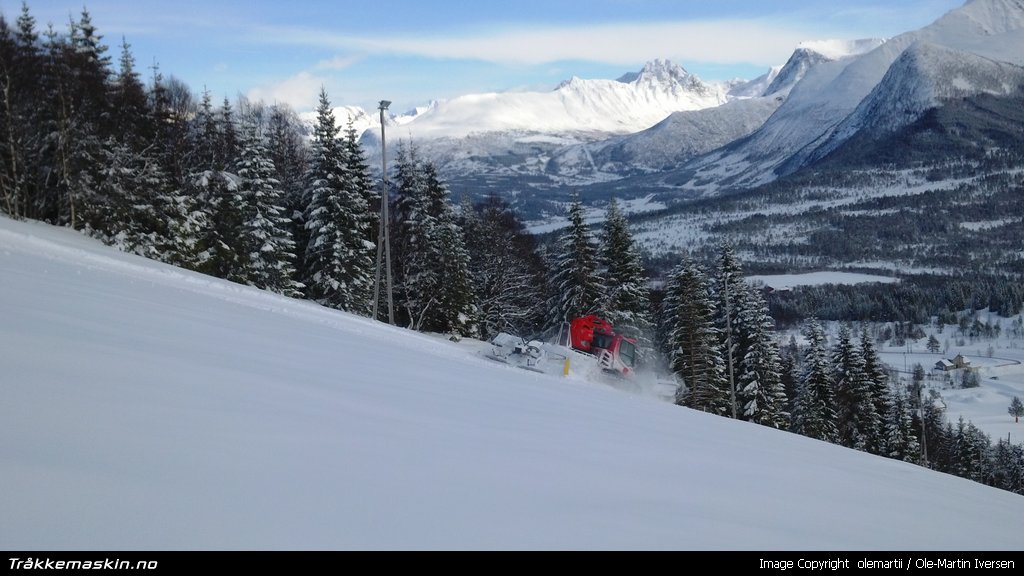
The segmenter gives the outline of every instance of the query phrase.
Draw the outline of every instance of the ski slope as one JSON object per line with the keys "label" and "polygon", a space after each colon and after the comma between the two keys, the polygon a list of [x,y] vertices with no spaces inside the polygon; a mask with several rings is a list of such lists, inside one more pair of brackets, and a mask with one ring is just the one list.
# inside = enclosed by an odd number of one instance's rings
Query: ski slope
{"label": "ski slope", "polygon": [[0,218],[0,541],[10,550],[548,550],[1020,550],[1024,498],[969,481],[767,428],[691,411],[660,400],[581,380],[535,374],[481,359],[472,345],[425,336],[119,253],[71,231]]}

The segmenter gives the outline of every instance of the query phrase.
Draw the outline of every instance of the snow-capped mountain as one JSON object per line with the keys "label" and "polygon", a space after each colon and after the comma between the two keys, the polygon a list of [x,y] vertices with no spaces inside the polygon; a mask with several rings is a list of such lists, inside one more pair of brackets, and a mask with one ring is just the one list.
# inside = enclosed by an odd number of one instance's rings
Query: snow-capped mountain
{"label": "snow-capped mountain", "polygon": [[721,188],[722,175],[731,175],[730,187],[750,187],[776,179],[778,175],[791,173],[825,156],[862,129],[883,126],[894,129],[914,121],[943,100],[993,92],[1007,93],[1016,88],[1014,67],[1024,64],[1024,0],[973,0],[922,29],[900,35],[868,51],[849,55],[815,66],[793,87],[788,99],[768,121],[751,136],[700,159],[687,169],[700,181],[711,183],[690,186],[705,193]]}
{"label": "snow-capped mountain", "polygon": [[636,132],[652,126],[673,112],[681,110],[694,110],[716,106],[726,102],[726,92],[723,86],[704,82],[669,60],[656,60],[648,63],[638,72],[613,80],[570,78],[551,91],[494,93],[465,95],[438,104],[418,115],[406,124],[407,129],[418,139],[459,138],[479,133],[520,131],[545,133],[620,134]]}

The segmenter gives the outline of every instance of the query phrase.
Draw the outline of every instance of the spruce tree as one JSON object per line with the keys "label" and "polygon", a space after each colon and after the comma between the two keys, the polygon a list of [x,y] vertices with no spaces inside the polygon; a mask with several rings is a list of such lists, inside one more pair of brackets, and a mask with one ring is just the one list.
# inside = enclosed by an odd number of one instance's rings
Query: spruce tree
{"label": "spruce tree", "polygon": [[670,346],[671,369],[679,384],[675,403],[708,412],[726,416],[731,414],[730,394],[718,343],[718,333],[714,326],[714,307],[707,278],[697,265],[687,259],[672,274],[667,289],[666,300],[667,320],[671,325]]}
{"label": "spruce tree", "polygon": [[350,117],[344,132],[344,136],[342,144],[351,187],[362,198],[362,202],[367,208],[363,218],[367,242],[376,246],[378,238],[378,229],[380,217],[380,207],[381,195],[371,175],[365,152],[359,141],[359,136]]}
{"label": "spruce tree", "polygon": [[401,319],[397,320],[415,330],[422,328],[431,307],[437,305],[434,292],[439,284],[438,270],[431,257],[434,253],[431,234],[435,226],[434,219],[429,210],[429,198],[421,162],[414,147],[400,145],[395,162],[396,171],[394,208],[391,212],[393,239],[395,289],[396,307],[400,309]]}
{"label": "spruce tree", "polygon": [[720,337],[720,344],[730,384],[730,395],[735,392],[738,382],[745,379],[742,373],[742,360],[746,355],[750,346],[750,328],[743,325],[743,320],[746,316],[743,309],[746,302],[747,285],[742,275],[742,268],[732,246],[726,243],[721,246],[714,284],[712,288],[717,312],[715,321]]}
{"label": "spruce tree", "polygon": [[602,308],[606,318],[617,332],[637,340],[639,357],[642,361],[652,349],[652,322],[650,316],[650,295],[647,278],[643,268],[639,252],[629,230],[628,222],[614,197],[609,204],[603,229],[600,256],[603,271],[604,301]]}
{"label": "spruce tree", "polygon": [[553,331],[565,322],[600,311],[604,293],[601,281],[597,274],[597,252],[589,228],[584,219],[582,204],[578,193],[573,192],[569,216],[569,226],[560,237],[552,255],[555,259],[551,282],[552,287],[556,290],[548,315],[549,330]]}
{"label": "spruce tree", "polygon": [[[862,368],[874,407],[874,413],[880,417],[890,413],[891,409],[890,403],[892,397],[888,374],[878,355],[873,341],[866,327],[861,331],[860,346],[860,356],[863,362]],[[868,439],[867,450],[876,454],[881,454],[885,440],[880,434]],[[871,431],[870,427],[866,431]]]}
{"label": "spruce tree", "polygon": [[1008,413],[1015,418],[1015,422],[1019,422],[1019,418],[1024,415],[1024,404],[1018,396],[1014,396],[1008,409]]}
{"label": "spruce tree", "polygon": [[240,276],[251,285],[292,297],[301,296],[300,285],[294,281],[295,245],[289,233],[289,219],[282,213],[283,193],[275,176],[276,171],[267,151],[263,137],[258,131],[255,123],[250,121],[246,128],[241,155],[238,162],[238,192],[241,210],[241,233]]}
{"label": "spruce tree", "polygon": [[477,309],[464,236],[457,224],[447,187],[438,176],[434,166],[419,159],[414,148],[401,147],[397,156],[397,192],[395,218],[397,265],[396,291],[409,326],[415,330],[450,333],[463,336],[477,334]]}
{"label": "spruce tree", "polygon": [[428,163],[423,168],[435,228],[431,232],[431,245],[435,246],[437,262],[440,268],[440,279],[437,309],[432,315],[435,319],[430,323],[433,330],[464,336],[475,336],[478,332],[478,312],[469,264],[469,254],[465,247],[463,232],[458,225],[447,186],[439,178],[434,165]]}
{"label": "spruce tree", "polygon": [[802,435],[834,443],[839,439],[835,406],[835,397],[831,363],[828,354],[824,329],[816,319],[810,319],[805,335],[808,341],[792,423],[791,430]]}
{"label": "spruce tree", "polygon": [[851,331],[847,325],[841,325],[832,356],[832,361],[835,371],[836,398],[840,443],[845,446],[866,452],[882,434],[881,428],[883,415],[877,414],[870,381],[865,370],[863,352],[852,342]]}
{"label": "spruce tree", "polygon": [[320,94],[306,194],[309,202],[305,212],[305,223],[309,238],[305,251],[306,286],[310,297],[325,305],[367,316],[371,310],[374,266],[372,253],[375,247],[366,240],[366,213],[368,209],[361,195],[353,190],[342,144],[338,138],[338,130],[326,91],[322,89]]}
{"label": "spruce tree", "polygon": [[296,280],[301,282],[309,276],[304,269],[305,259],[301,257],[309,241],[308,232],[305,227],[305,210],[308,203],[305,186],[308,167],[308,157],[304,137],[300,131],[300,118],[285,104],[276,104],[270,108],[267,131],[268,149],[276,170],[276,177],[279,181],[284,195],[282,207],[290,222],[289,231],[298,249],[299,256],[296,260]]}
{"label": "spruce tree", "polygon": [[745,299],[739,321],[745,329],[746,352],[740,362],[737,389],[741,418],[770,427],[785,429],[788,425],[787,399],[782,378],[782,361],[778,347],[773,337],[774,324],[765,301],[758,291],[748,287],[744,293]]}
{"label": "spruce tree", "polygon": [[911,462],[917,462],[920,457],[920,446],[914,432],[912,420],[908,410],[909,406],[906,398],[898,392],[894,392],[890,407],[890,412],[885,416],[883,428],[884,446],[882,454],[890,458]]}

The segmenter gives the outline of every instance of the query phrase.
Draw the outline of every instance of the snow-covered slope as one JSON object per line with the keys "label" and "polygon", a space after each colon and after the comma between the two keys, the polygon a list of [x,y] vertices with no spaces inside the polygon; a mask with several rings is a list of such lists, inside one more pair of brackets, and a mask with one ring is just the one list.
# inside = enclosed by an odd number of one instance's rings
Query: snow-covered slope
{"label": "snow-covered slope", "polygon": [[[612,138],[597,144],[583,144],[564,150],[553,156],[552,161],[558,164],[558,173],[572,175],[596,169],[610,174],[622,174],[640,170],[653,171],[671,168],[696,156],[718,148],[749,134],[761,126],[783,101],[780,96],[734,100],[717,107],[694,111],[677,112],[651,128],[634,134]],[[581,153],[580,149],[585,147],[588,153]]]}
{"label": "snow-covered slope", "polygon": [[1024,498],[975,483],[783,432],[692,411],[582,380],[538,375],[479,359],[471,342],[452,343],[112,251],[72,231],[0,218],[0,500],[0,543],[13,550],[348,549],[1019,550]]}
{"label": "snow-covered slope", "polygon": [[813,161],[824,157],[860,131],[876,136],[893,132],[917,120],[927,110],[941,105],[943,101],[965,98],[983,93],[995,96],[1006,96],[1024,87],[1024,67],[991,60],[985,57],[920,41],[908,48],[893,64],[875,88],[807,160]]}
{"label": "snow-covered slope", "polygon": [[[717,182],[716,175],[731,174],[734,178],[733,185],[751,186],[774,179],[778,173],[792,172],[820,156],[819,148],[826,143],[832,149],[861,128],[856,122],[866,120],[863,116],[846,122],[889,72],[905,51],[915,46],[932,45],[928,56],[939,53],[938,48],[947,49],[946,54],[958,53],[977,56],[993,61],[1019,65],[1024,63],[1024,0],[973,0],[952,11],[927,27],[900,35],[863,54],[848,56],[816,66],[793,88],[788,99],[762,128],[746,139],[697,162],[697,179]],[[915,108],[905,111],[905,117],[919,116],[925,110],[919,107],[935,100],[928,98],[914,101]],[[956,92],[959,96],[969,94],[972,87],[961,83]],[[978,90],[984,90],[988,82],[974,77]],[[890,76],[890,82],[897,85],[901,81]],[[836,134],[837,127],[844,125],[842,134]],[[909,67],[921,71],[921,65]]]}

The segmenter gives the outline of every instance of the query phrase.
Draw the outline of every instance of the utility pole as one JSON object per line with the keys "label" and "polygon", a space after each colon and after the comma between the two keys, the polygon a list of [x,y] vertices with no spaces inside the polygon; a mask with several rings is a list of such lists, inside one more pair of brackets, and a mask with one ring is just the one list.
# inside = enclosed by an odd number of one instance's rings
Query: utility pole
{"label": "utility pole", "polygon": [[382,254],[386,269],[385,275],[387,288],[388,323],[394,325],[391,254],[390,245],[389,222],[389,190],[387,174],[386,146],[385,135],[385,112],[392,102],[383,99],[379,104],[381,131],[382,185],[380,218],[376,262],[376,270],[373,309],[372,315],[375,321],[378,317],[378,306],[380,298],[380,293]]}

